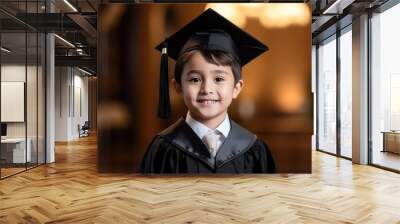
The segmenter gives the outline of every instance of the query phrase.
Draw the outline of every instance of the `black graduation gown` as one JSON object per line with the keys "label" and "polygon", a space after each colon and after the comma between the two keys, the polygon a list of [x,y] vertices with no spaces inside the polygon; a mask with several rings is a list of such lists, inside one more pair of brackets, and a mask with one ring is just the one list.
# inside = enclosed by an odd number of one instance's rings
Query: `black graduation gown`
{"label": "black graduation gown", "polygon": [[176,173],[183,174],[189,174],[226,173],[275,173],[275,166],[273,158],[266,144],[255,135],[240,126],[230,119],[231,128],[227,137],[220,147],[215,157],[211,157],[209,152],[206,146],[182,117],[175,123],[157,135],[155,137],[149,146],[142,161],[141,168],[141,172],[145,174],[157,173],[158,174],[172,174]]}

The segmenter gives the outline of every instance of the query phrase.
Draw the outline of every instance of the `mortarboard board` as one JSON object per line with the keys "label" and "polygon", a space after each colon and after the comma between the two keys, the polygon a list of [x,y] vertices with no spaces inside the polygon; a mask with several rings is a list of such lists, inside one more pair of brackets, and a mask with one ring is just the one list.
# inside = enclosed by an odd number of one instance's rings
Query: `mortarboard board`
{"label": "mortarboard board", "polygon": [[[168,57],[177,60],[181,54],[192,49],[216,50],[225,52],[231,55],[237,59],[242,67],[243,66],[264,52],[268,50],[268,47],[216,12],[210,8],[197,17],[171,36],[167,38],[155,48],[162,52],[160,70],[160,86],[159,101],[158,116],[161,118],[168,118],[170,114],[169,86],[168,77]],[[236,81],[241,77],[235,77]]]}

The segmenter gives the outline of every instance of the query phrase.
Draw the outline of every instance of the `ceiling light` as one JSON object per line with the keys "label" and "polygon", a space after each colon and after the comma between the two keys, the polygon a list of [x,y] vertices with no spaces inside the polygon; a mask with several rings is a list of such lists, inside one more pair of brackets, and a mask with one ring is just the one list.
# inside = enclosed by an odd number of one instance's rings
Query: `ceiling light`
{"label": "ceiling light", "polygon": [[306,26],[310,24],[311,20],[311,14],[310,9],[308,5],[304,3],[275,3],[273,4],[267,4],[264,9],[260,14],[259,19],[260,23],[265,27],[270,28],[284,28],[288,27],[292,25],[301,26]]}
{"label": "ceiling light", "polygon": [[3,51],[7,53],[10,53],[12,51],[4,47],[1,47],[1,51]]}
{"label": "ceiling light", "polygon": [[79,70],[84,73],[90,76],[93,75],[93,74],[81,68],[77,67],[78,69]]}
{"label": "ceiling light", "polygon": [[326,15],[327,14],[342,14],[344,9],[354,2],[356,0],[337,0],[332,4],[331,4],[328,8],[324,10],[322,14]]}
{"label": "ceiling light", "polygon": [[74,45],[70,42],[60,36],[56,34],[53,35],[63,42],[73,48],[75,48],[75,45]]}
{"label": "ceiling light", "polygon": [[78,12],[78,10],[67,0],[63,0],[65,4],[67,4],[74,12]]}

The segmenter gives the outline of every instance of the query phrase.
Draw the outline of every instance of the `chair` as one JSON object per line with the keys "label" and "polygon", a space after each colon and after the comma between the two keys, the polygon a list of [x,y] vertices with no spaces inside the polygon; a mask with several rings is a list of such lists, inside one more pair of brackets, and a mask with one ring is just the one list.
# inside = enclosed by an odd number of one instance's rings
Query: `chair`
{"label": "chair", "polygon": [[89,121],[85,121],[84,125],[80,127],[80,125],[78,125],[79,134],[79,138],[82,137],[87,137],[89,134],[90,125]]}

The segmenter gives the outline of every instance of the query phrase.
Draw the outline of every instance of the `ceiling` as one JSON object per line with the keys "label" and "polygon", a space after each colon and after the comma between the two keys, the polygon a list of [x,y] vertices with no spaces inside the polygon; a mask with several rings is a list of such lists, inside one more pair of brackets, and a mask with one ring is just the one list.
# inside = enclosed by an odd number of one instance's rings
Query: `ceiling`
{"label": "ceiling", "polygon": [[[31,43],[33,36],[29,36],[25,41],[25,31],[32,32],[53,32],[59,35],[63,39],[55,38],[56,52],[56,62],[59,65],[67,65],[76,66],[82,64],[95,71],[96,67],[97,27],[97,13],[99,5],[103,3],[135,3],[140,1],[126,0],[47,0],[47,6],[45,0],[31,1],[5,0],[0,0],[0,17],[2,34],[2,45],[14,51],[8,57],[28,54],[36,52],[36,40]],[[351,24],[351,17],[363,12],[373,9],[387,2],[389,0],[270,0],[265,2],[277,2],[281,3],[288,2],[295,3],[303,2],[312,4],[312,34],[314,43],[335,31],[338,21],[345,21],[340,24],[346,26],[346,18]],[[76,46],[74,48],[61,39],[66,40]],[[159,0],[156,2],[172,2],[169,0]],[[151,2],[153,1],[143,0],[139,2]],[[26,40],[28,44],[25,51]],[[250,2],[248,1],[236,1],[239,2]],[[200,0],[196,2],[204,2]],[[81,59],[82,63],[78,63]]]}
{"label": "ceiling", "polygon": [[339,28],[339,30],[343,28],[352,23],[352,18],[366,12],[371,11],[371,12],[391,0],[311,0],[312,8],[313,8],[312,15],[312,31],[313,43],[315,44],[328,37],[335,33]]}
{"label": "ceiling", "polygon": [[[44,44],[37,44],[37,34],[45,32],[53,32],[62,38],[55,37],[55,43],[56,65],[82,66],[96,72],[97,16],[98,5],[102,2],[95,0],[47,0],[47,6],[45,0],[33,1],[1,0],[0,3],[1,41],[1,45],[12,51],[7,53],[2,50],[2,60],[17,63],[25,61],[25,56],[29,60],[37,56],[36,52],[41,50]],[[66,40],[76,46],[66,44],[62,39]]]}

